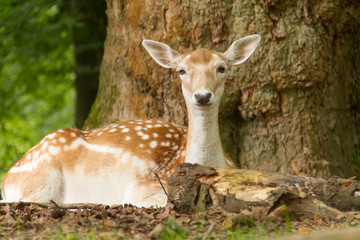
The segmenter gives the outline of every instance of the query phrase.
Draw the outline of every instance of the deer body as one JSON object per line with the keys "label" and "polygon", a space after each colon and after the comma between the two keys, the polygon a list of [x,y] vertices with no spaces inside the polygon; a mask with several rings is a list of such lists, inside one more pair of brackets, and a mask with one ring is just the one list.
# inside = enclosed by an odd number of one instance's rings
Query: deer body
{"label": "deer body", "polygon": [[51,200],[61,203],[92,203],[115,204],[130,203],[140,206],[149,206],[146,202],[151,201],[160,205],[166,204],[166,197],[159,183],[154,174],[157,173],[165,185],[170,175],[179,163],[184,161],[186,138],[186,128],[166,122],[151,120],[114,123],[106,127],[91,131],[82,131],[74,129],[61,129],[46,136],[10,169],[3,182],[3,198],[7,201],[23,201],[46,202]]}
{"label": "deer body", "polygon": [[130,203],[139,207],[164,206],[168,200],[156,176],[156,173],[165,187],[170,177],[180,163],[185,162],[232,168],[236,167],[223,151],[219,134],[218,121],[218,113],[220,101],[224,88],[225,77],[229,67],[245,61],[255,49],[260,39],[259,35],[253,35],[234,42],[226,53],[219,53],[205,49],[201,49],[182,55],[163,43],[147,40],[142,41],[144,46],[157,63],[166,68],[174,68],[179,71],[182,82],[182,89],[188,111],[189,125],[188,129],[179,125],[157,120],[138,120],[115,123],[105,127],[90,131],[82,131],[75,129],[64,129],[58,130],[46,136],[12,167],[6,175],[2,183],[2,200],[10,202],[17,201],[48,202],[52,200],[58,203],[84,203],[119,204]]}

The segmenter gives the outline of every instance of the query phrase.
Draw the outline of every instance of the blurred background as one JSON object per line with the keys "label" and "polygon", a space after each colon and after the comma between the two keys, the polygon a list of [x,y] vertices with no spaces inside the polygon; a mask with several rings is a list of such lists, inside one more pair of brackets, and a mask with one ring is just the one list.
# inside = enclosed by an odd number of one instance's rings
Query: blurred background
{"label": "blurred background", "polygon": [[85,4],[75,0],[32,0],[26,1],[6,0],[1,2],[0,17],[0,176],[2,177],[15,161],[21,157],[46,134],[60,128],[69,127],[81,128],[87,116],[96,94],[98,86],[99,66],[101,62],[106,29],[105,1],[95,1],[90,4]]}

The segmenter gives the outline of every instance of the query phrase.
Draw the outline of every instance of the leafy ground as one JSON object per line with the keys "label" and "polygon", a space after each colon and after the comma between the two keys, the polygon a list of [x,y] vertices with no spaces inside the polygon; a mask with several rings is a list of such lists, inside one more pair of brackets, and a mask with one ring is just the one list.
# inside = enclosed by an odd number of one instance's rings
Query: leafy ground
{"label": "leafy ground", "polygon": [[179,214],[173,211],[170,207],[160,208],[139,208],[129,205],[122,206],[118,205],[112,206],[92,205],[61,208],[54,204],[48,206],[26,203],[17,203],[13,204],[1,204],[0,209],[0,238],[13,239],[186,239],[254,239],[284,235],[292,233],[300,234],[312,232],[325,231],[337,228],[342,228],[359,225],[359,220],[334,222],[319,218],[307,219],[290,220],[288,215],[275,219],[271,222],[258,223],[245,219],[240,216],[211,210],[205,213],[189,215]]}

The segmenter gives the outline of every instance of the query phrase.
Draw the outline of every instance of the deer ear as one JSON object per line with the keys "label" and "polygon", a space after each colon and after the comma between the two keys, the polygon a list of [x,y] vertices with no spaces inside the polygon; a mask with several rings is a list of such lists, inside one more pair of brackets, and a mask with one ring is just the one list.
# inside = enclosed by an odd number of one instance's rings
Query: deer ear
{"label": "deer ear", "polygon": [[237,65],[242,63],[248,59],[252,54],[256,48],[259,43],[261,39],[260,35],[255,34],[257,35],[251,35],[240,39],[233,42],[229,49],[224,53],[224,55],[231,65]]}
{"label": "deer ear", "polygon": [[160,65],[163,67],[168,68],[174,68],[176,69],[178,65],[178,61],[180,54],[176,51],[171,48],[167,45],[163,43],[155,41],[149,40],[143,40],[142,43],[144,47],[155,61]]}

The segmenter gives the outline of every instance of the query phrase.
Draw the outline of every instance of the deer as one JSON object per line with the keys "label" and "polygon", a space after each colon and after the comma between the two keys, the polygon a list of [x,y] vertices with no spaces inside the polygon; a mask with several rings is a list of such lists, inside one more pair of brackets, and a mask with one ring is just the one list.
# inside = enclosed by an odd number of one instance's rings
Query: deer
{"label": "deer", "polygon": [[228,49],[223,53],[201,48],[185,54],[181,54],[164,43],[146,39],[141,42],[143,46],[154,60],[162,67],[175,69],[179,74],[188,114],[188,128],[162,120],[139,120],[121,121],[99,128],[87,131],[82,131],[78,129],[64,128],[53,132],[43,138],[12,166],[5,176],[1,185],[3,202],[54,202],[60,204],[90,203],[110,205],[119,204],[131,204],[138,207],[161,207],[167,205],[167,196],[163,188],[167,186],[170,177],[180,163],[195,163],[222,168],[236,168],[235,164],[224,152],[220,138],[218,119],[219,106],[224,89],[226,77],[229,73],[232,66],[240,64],[247,60],[255,50],[261,39],[259,35],[251,35],[234,41]]}

